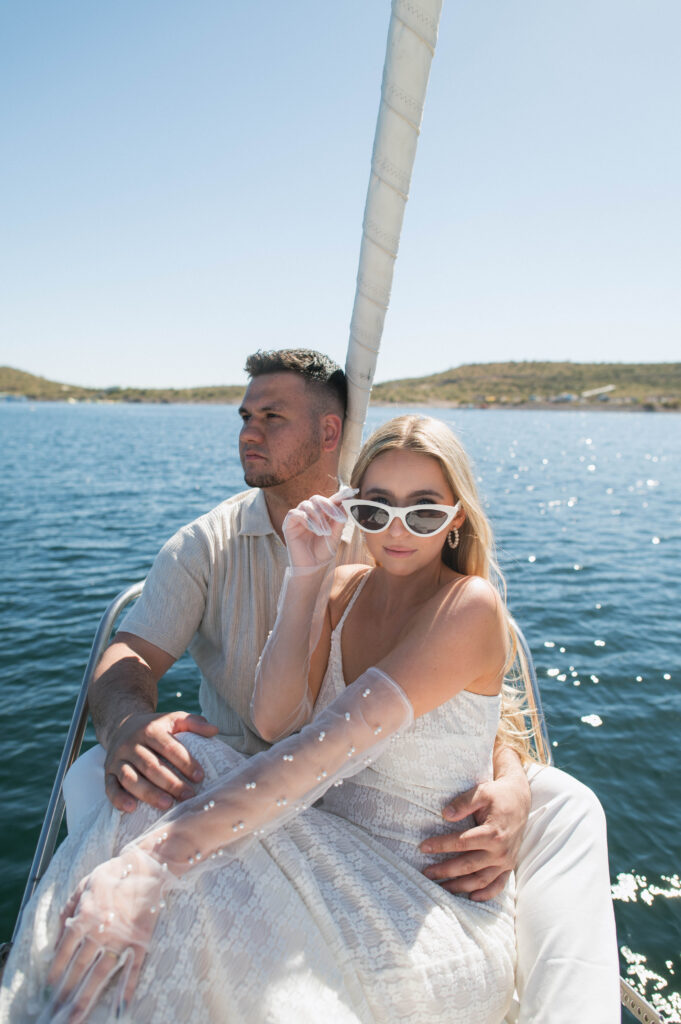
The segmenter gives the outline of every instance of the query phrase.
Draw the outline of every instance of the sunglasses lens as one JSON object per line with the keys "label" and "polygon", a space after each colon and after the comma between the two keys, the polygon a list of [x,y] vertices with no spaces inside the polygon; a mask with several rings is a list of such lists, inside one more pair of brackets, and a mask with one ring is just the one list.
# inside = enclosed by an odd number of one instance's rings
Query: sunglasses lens
{"label": "sunglasses lens", "polygon": [[384,529],[389,520],[389,512],[384,509],[360,503],[351,506],[351,514],[360,527],[365,530],[371,532],[375,532]]}
{"label": "sunglasses lens", "polygon": [[439,530],[445,524],[447,517],[447,513],[441,510],[423,507],[422,509],[411,511],[406,515],[406,520],[410,528],[416,533],[421,535],[425,535],[433,533]]}

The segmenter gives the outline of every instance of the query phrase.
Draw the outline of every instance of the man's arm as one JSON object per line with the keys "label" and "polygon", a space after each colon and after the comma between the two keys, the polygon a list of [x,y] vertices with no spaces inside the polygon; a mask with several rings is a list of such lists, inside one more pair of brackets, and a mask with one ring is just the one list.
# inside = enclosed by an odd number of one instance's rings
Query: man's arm
{"label": "man's arm", "polygon": [[160,648],[131,633],[119,632],[100,660],[88,691],[88,701],[98,740],[107,751],[105,766],[105,785],[107,796],[116,808],[122,811],[133,811],[139,799],[163,810],[168,809],[174,800],[185,800],[195,795],[190,782],[200,782],[204,775],[201,767],[174,735],[185,730],[211,737],[217,733],[217,727],[209,724],[203,716],[180,711],[163,714],[156,713],[158,682],[176,659]]}
{"label": "man's arm", "polygon": [[501,892],[516,862],[520,845],[530,812],[530,790],[525,771],[517,754],[510,748],[497,743],[494,750],[494,780],[476,786],[455,798],[443,809],[443,817],[448,821],[458,821],[472,814],[477,824],[464,831],[433,837],[423,842],[420,848],[423,852],[436,854],[451,853],[456,855],[429,867],[423,872],[432,880],[446,879],[442,887],[454,893],[467,893],[472,900],[482,901],[492,898]]}

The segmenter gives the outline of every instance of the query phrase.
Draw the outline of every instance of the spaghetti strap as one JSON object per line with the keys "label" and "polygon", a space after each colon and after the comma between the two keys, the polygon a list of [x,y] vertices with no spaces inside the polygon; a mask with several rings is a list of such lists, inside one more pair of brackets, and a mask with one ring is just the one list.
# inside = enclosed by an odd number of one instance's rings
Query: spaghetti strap
{"label": "spaghetti strap", "polygon": [[367,579],[371,573],[370,567],[361,577],[350,599],[347,604],[345,609],[334,630],[334,633],[341,634],[345,621],[357,598],[362,590]]}

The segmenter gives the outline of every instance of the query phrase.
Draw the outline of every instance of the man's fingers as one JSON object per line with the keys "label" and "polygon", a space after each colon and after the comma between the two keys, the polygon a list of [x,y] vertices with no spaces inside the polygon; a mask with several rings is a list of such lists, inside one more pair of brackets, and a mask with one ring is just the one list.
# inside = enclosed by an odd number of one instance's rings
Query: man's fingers
{"label": "man's fingers", "polygon": [[484,891],[488,886],[493,885],[499,876],[498,869],[490,867],[464,876],[445,880],[441,883],[442,887],[448,891],[455,894],[465,894],[470,896],[475,892]]}
{"label": "man's fingers", "polygon": [[126,792],[120,784],[115,774],[107,772],[105,775],[105,791],[109,800],[117,810],[126,813],[130,813],[135,810],[138,802],[130,793]]}
{"label": "man's fingers", "polygon": [[501,874],[492,882],[479,890],[471,891],[470,896],[471,900],[476,901],[486,901],[500,895],[504,888],[510,876],[511,872],[507,871]]}
{"label": "man's fingers", "polygon": [[213,738],[220,730],[201,715],[182,713],[173,714],[170,730],[166,737],[161,737],[161,750],[154,743],[154,748],[172,765],[176,768],[188,779],[198,782],[203,781],[204,773],[201,765],[189,752],[183,744],[173,738],[174,735],[184,732],[189,732],[200,735],[206,738]]}
{"label": "man's fingers", "polygon": [[172,726],[170,731],[174,734],[185,731],[196,733],[205,737],[210,738],[216,735],[219,731],[219,727],[211,723],[203,716],[195,713],[177,712],[172,715]]}
{"label": "man's fingers", "polygon": [[163,810],[170,809],[174,800],[181,801],[192,797],[195,791],[190,783],[202,781],[204,774],[200,764],[174,735],[181,732],[193,732],[210,739],[219,730],[202,716],[179,712],[153,718],[142,727],[130,731],[124,741],[110,750],[105,769],[107,795],[117,809],[128,812],[135,809],[137,799]]}
{"label": "man's fingers", "polygon": [[433,836],[421,843],[420,849],[423,853],[430,854],[437,854],[463,852],[472,848],[476,848],[475,842],[471,843],[466,837],[468,833],[453,832],[445,834]]}
{"label": "man's fingers", "polygon": [[424,841],[420,847],[422,852],[435,854],[483,850],[494,856],[503,858],[506,848],[502,835],[493,825],[486,824],[479,826],[474,826],[462,832],[458,832],[432,837]]}
{"label": "man's fingers", "polygon": [[480,806],[483,798],[479,788],[477,786],[460,794],[451,801],[443,810],[443,818],[448,821],[458,821],[473,814]]}
{"label": "man's fingers", "polygon": [[[484,851],[476,851],[469,854],[464,854],[454,858],[430,865],[423,870],[424,875],[432,880],[438,880],[465,877],[492,868],[489,857]],[[501,866],[495,866],[497,871],[502,870]]]}
{"label": "man's fingers", "polygon": [[[140,771],[133,765],[124,761],[116,770],[107,772],[105,784],[108,795],[112,788],[115,796],[116,790],[112,780],[116,780],[122,790],[133,797],[158,809],[164,811],[168,810],[172,806],[174,798],[165,786],[160,787],[154,784]],[[173,790],[184,791],[184,787],[173,774],[170,785]]]}
{"label": "man's fingers", "polygon": [[[124,788],[129,789],[126,780],[126,767],[130,767],[143,779],[159,790],[170,795],[174,799],[179,801],[190,798],[196,793],[184,771],[173,762],[169,762],[164,753],[155,748],[138,745],[130,757],[122,760],[117,775]],[[173,751],[178,760],[183,760],[186,771],[191,772],[191,778],[199,774],[199,765],[193,758],[189,761],[181,758]],[[171,738],[173,746],[181,749],[186,752],[182,744]],[[199,776],[203,777],[202,770]],[[134,784],[132,777],[130,781]]]}
{"label": "man's fingers", "polygon": [[509,878],[510,872],[495,873],[495,869],[491,868],[462,878],[451,879],[441,883],[441,887],[454,894],[467,894],[471,900],[478,902],[485,901],[500,894]]}

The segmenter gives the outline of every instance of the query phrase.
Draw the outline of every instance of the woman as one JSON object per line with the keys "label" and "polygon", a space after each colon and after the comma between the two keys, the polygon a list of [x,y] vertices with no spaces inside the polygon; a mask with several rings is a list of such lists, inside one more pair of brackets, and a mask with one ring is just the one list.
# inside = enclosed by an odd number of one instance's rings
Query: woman
{"label": "woman", "polygon": [[[381,427],[363,448],[353,475],[354,497],[314,498],[289,514],[284,528],[291,561],[275,625],[257,669],[252,718],[271,749],[246,760],[227,747],[187,737],[207,769],[203,793],[159,819],[148,805],[118,821],[106,808],[89,834],[63,844],[32,908],[8,969],[8,990],[0,1007],[7,1020],[102,1020],[271,1022],[306,1021],[501,1021],[512,993],[514,946],[511,891],[483,904],[452,896],[420,873],[427,861],[417,845],[444,825],[440,812],[457,783],[462,791],[491,774],[491,756],[513,642],[504,602],[490,582],[492,539],[464,452],[444,424],[424,417],[402,417]],[[376,567],[356,566],[329,572],[347,513],[362,531]],[[58,921],[55,911],[79,882]],[[322,808],[309,806],[324,794]],[[54,992],[44,992],[45,975]]]}

